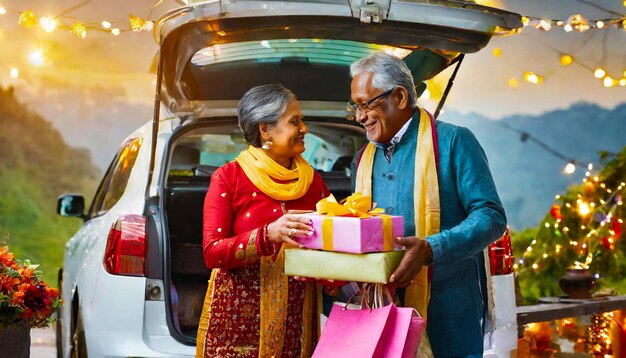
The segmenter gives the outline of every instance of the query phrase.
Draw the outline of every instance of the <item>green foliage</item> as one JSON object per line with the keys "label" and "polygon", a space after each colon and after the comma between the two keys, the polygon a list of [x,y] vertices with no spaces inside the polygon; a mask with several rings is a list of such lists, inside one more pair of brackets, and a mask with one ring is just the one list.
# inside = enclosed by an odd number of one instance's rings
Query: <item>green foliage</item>
{"label": "green foliage", "polygon": [[95,189],[99,175],[98,171],[92,164],[88,152],[84,149],[78,149],[67,146],[60,134],[50,123],[35,113],[30,111],[16,99],[12,89],[0,89],[0,154],[0,234],[0,242],[7,241],[16,256],[30,259],[41,264],[44,281],[53,286],[57,285],[57,272],[62,263],[65,243],[81,225],[81,220],[64,218],[56,215],[56,201],[58,196],[64,193],[75,192],[83,193],[88,201]]}
{"label": "green foliage", "polygon": [[526,303],[534,303],[542,296],[558,296],[563,295],[557,282],[564,274],[567,268],[572,266],[588,268],[593,275],[597,275],[596,288],[604,287],[613,288],[622,293],[626,293],[626,282],[622,279],[626,274],[626,244],[621,233],[626,214],[622,206],[623,195],[626,191],[626,146],[601,171],[596,177],[589,177],[580,185],[571,186],[564,194],[559,196],[538,227],[512,234],[514,256],[516,257],[520,289]]}

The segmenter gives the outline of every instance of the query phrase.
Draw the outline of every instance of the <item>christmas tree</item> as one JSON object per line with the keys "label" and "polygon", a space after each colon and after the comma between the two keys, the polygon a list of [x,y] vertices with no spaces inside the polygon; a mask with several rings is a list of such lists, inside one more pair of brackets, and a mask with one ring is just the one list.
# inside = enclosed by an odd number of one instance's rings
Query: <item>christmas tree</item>
{"label": "christmas tree", "polygon": [[[570,187],[564,194],[556,196],[555,202],[538,227],[512,234],[513,247],[521,292],[526,303],[533,303],[543,296],[560,296],[564,294],[559,287],[558,281],[569,267],[586,268],[594,276],[596,283],[595,287],[613,288],[622,293],[626,293],[626,259],[624,253],[626,246],[621,238],[625,213],[623,209],[623,195],[626,190],[626,146],[622,151],[614,156],[597,175],[588,172],[582,184]],[[606,160],[608,153],[602,153],[600,158]]]}

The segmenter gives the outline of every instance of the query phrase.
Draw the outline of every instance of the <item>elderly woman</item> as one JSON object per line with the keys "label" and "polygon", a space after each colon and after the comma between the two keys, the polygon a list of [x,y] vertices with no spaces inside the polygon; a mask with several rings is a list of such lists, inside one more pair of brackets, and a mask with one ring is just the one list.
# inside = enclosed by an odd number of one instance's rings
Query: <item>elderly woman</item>
{"label": "elderly woman", "polygon": [[251,89],[241,99],[237,109],[239,125],[250,146],[233,161],[221,167],[214,173],[205,199],[203,237],[203,249],[206,265],[213,270],[206,297],[197,340],[197,357],[291,357],[310,356],[315,342],[316,326],[315,313],[316,295],[314,283],[298,281],[283,275],[285,244],[298,245],[291,237],[299,235],[309,235],[313,232],[309,221],[304,215],[290,214],[289,210],[312,210],[319,199],[328,195],[328,190],[320,176],[301,156],[305,149],[304,138],[308,131],[303,119],[300,106],[293,92],[280,85],[263,85]]}

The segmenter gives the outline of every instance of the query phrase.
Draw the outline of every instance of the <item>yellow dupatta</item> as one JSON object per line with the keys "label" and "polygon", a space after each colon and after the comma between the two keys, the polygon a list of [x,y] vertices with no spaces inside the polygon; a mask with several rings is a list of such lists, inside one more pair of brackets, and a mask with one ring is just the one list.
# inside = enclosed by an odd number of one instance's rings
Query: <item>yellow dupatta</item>
{"label": "yellow dupatta", "polygon": [[[314,173],[313,169],[305,159],[300,155],[294,157],[295,169],[288,169],[277,163],[272,159],[261,149],[251,146],[246,150],[241,152],[235,160],[239,163],[246,175],[258,189],[275,200],[282,201],[287,201],[299,199],[306,194],[312,182]],[[286,182],[287,183],[277,183],[275,180]]]}
{"label": "yellow dupatta", "polygon": [[[415,157],[414,194],[414,204],[416,237],[423,239],[440,231],[440,208],[439,189],[435,153],[435,145],[433,141],[431,120],[426,111],[420,108],[419,126],[417,136],[417,145]],[[428,279],[428,271],[425,267],[419,272],[406,289],[405,300],[405,306],[415,308],[423,318],[427,319],[427,309],[430,298],[430,283]],[[358,166],[356,176],[356,186],[355,191],[367,195],[372,195],[372,175],[376,145],[370,142],[365,149]],[[420,356],[433,356],[425,331],[419,348]]]}

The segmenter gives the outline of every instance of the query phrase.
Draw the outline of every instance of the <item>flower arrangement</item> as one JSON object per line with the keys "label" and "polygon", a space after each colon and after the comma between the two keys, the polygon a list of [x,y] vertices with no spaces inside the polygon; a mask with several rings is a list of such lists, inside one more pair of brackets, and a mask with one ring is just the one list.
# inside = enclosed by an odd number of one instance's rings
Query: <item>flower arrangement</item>
{"label": "flower arrangement", "polygon": [[53,320],[52,316],[61,302],[58,290],[50,287],[41,280],[41,272],[36,270],[39,265],[33,265],[27,260],[22,262],[14,259],[14,255],[9,251],[7,245],[0,245],[0,331],[12,324],[23,323],[31,327],[42,327],[50,325]]}

